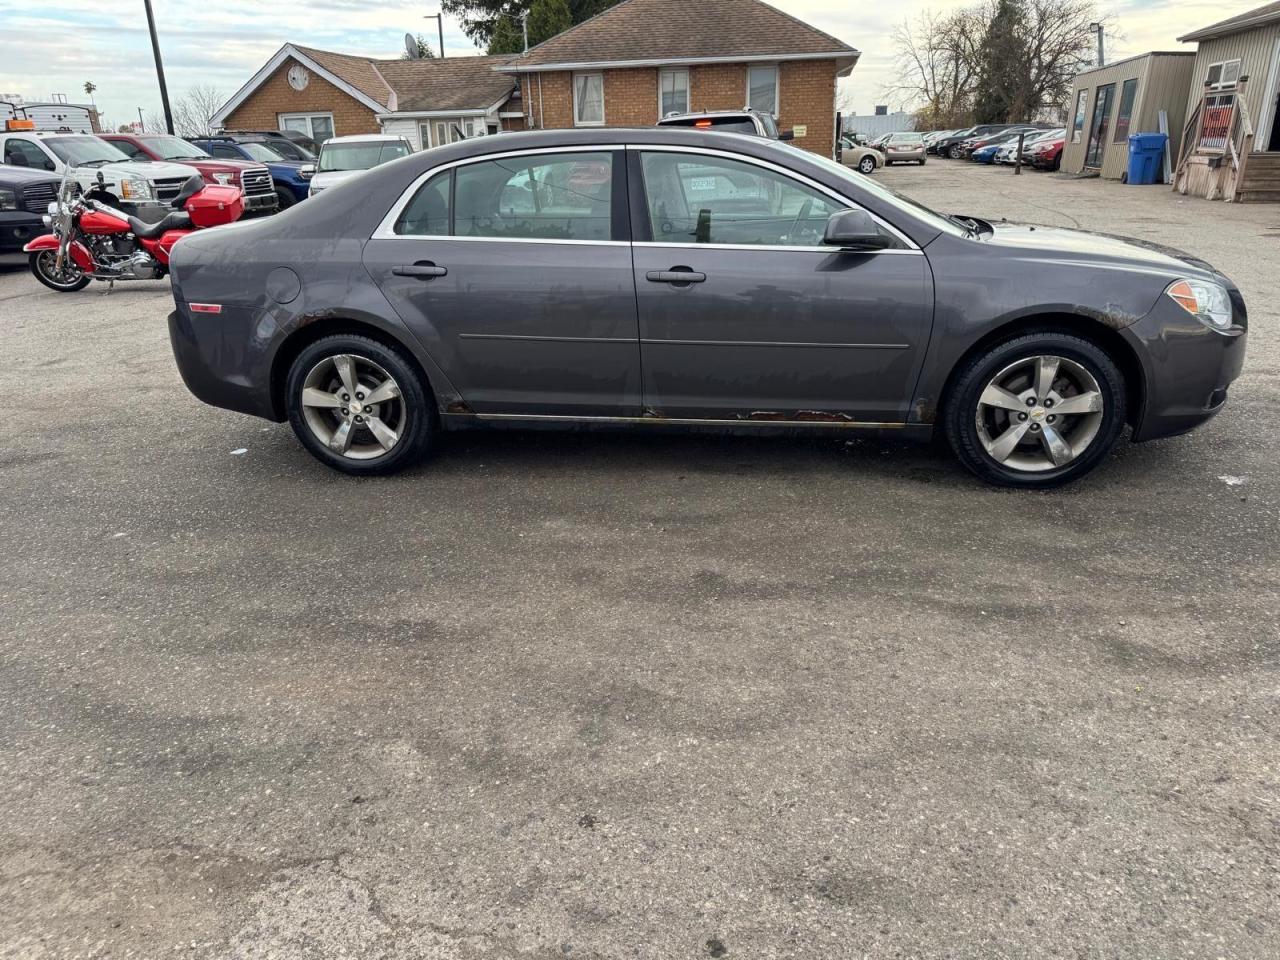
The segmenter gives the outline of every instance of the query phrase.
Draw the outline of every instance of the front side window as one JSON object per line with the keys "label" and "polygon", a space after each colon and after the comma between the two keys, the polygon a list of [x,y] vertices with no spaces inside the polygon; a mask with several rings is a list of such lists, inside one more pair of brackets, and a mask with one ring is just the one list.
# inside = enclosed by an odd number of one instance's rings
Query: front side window
{"label": "front side window", "polygon": [[683,69],[677,70],[661,70],[659,77],[660,101],[659,119],[674,114],[680,114],[689,112],[689,72]]}
{"label": "front side window", "polygon": [[821,243],[829,217],[846,206],[803,184],[771,170],[724,157],[682,153],[651,152],[641,158],[652,239],[657,242],[689,244],[709,243],[754,246],[814,246]]}
{"label": "front side window", "polygon": [[[288,158],[280,153],[272,146],[257,142],[246,142],[237,146],[253,160],[265,163],[277,163]],[[236,157],[237,155],[234,148],[229,148],[227,153],[215,153],[216,156]]]}
{"label": "front side window", "polygon": [[778,70],[776,66],[752,66],[748,68],[748,106],[761,112],[776,115],[778,114]]}
{"label": "front side window", "polygon": [[38,170],[47,170],[51,171],[56,169],[55,163],[36,145],[27,141],[14,138],[6,140],[4,150],[4,163],[9,165],[24,166]]}
{"label": "front side window", "polygon": [[1138,81],[1135,77],[1124,81],[1120,98],[1113,139],[1113,143],[1127,143]]}
{"label": "front side window", "polygon": [[111,143],[132,159],[148,160],[149,158],[140,147],[128,141],[120,141],[112,140]]}
{"label": "front side window", "polygon": [[604,125],[603,75],[599,73],[573,75],[574,93],[574,124],[580,126]]}

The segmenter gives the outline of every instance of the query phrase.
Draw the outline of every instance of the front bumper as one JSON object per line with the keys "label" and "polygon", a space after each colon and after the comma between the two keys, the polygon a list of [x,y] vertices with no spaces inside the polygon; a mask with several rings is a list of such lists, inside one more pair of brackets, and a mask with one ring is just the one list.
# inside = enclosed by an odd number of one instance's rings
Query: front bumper
{"label": "front bumper", "polygon": [[1143,363],[1146,389],[1143,407],[1134,423],[1133,441],[1143,441],[1176,435],[1191,430],[1215,416],[1226,404],[1229,387],[1241,372],[1246,354],[1247,322],[1239,308],[1236,324],[1225,333],[1212,330],[1192,317],[1163,295],[1154,309],[1145,317],[1121,331]]}
{"label": "front bumper", "polygon": [[268,193],[254,194],[244,194],[245,213],[262,213],[273,212],[278,209],[279,199],[274,190]]}
{"label": "front bumper", "polygon": [[14,250],[19,250],[32,239],[49,231],[44,225],[40,214],[34,214],[24,210],[0,211],[0,251],[10,252]]}

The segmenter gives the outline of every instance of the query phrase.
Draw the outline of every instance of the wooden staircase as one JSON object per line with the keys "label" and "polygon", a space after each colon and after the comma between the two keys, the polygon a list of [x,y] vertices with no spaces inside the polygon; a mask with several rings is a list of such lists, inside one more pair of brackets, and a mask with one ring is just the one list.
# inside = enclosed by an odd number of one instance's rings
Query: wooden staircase
{"label": "wooden staircase", "polygon": [[1280,202],[1280,153],[1255,153],[1249,154],[1235,198],[1239,202]]}

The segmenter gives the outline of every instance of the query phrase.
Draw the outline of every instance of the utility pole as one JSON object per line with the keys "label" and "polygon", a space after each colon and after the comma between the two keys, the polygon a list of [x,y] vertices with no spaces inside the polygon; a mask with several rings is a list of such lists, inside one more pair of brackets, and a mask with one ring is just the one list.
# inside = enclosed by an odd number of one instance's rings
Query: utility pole
{"label": "utility pole", "polygon": [[151,0],[143,0],[148,24],[153,51],[167,131],[171,135],[175,134],[174,127],[161,55],[152,8]]}
{"label": "utility pole", "polygon": [[1100,22],[1091,22],[1089,26],[1090,31],[1096,33],[1097,37],[1097,66],[1101,66],[1105,64],[1104,49],[1104,24]]}
{"label": "utility pole", "polygon": [[423,19],[437,19],[440,51],[440,58],[445,59],[445,51],[443,37],[443,15],[441,11],[436,14],[430,15],[425,15]]}
{"label": "utility pole", "polygon": [[145,121],[144,123],[142,108],[138,107],[137,109],[139,118],[139,126],[140,132],[145,132]]}

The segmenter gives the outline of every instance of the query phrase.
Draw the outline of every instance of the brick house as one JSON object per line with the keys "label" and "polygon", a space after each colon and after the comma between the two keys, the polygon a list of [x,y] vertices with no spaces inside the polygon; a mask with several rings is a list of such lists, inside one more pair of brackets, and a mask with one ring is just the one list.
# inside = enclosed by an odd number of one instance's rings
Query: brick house
{"label": "brick house", "polygon": [[413,60],[375,59],[286,44],[211,118],[220,129],[297,129],[320,141],[332,136],[383,132],[404,135],[418,150],[463,138],[497,132],[504,122],[523,125],[519,100],[509,108],[517,80],[492,68],[508,58],[474,57]]}
{"label": "brick house", "polygon": [[833,146],[837,76],[849,74],[861,54],[853,47],[758,0],[626,0],[494,68],[520,79],[525,127],[558,128],[577,126],[651,126],[668,113],[753,107],[775,114],[781,129],[796,129],[795,145],[829,155]]}

